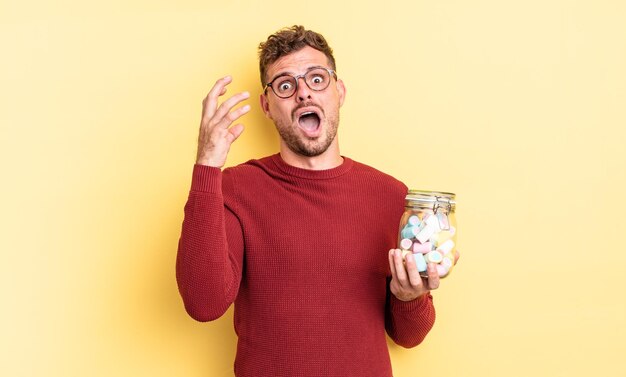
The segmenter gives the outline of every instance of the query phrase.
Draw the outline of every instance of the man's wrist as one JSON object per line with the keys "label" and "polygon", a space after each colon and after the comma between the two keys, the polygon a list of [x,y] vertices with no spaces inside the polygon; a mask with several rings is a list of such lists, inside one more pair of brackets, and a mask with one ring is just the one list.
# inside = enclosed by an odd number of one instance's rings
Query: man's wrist
{"label": "man's wrist", "polygon": [[212,167],[219,168],[221,169],[224,165],[226,163],[223,161],[210,158],[202,157],[198,157],[195,164],[200,165]]}

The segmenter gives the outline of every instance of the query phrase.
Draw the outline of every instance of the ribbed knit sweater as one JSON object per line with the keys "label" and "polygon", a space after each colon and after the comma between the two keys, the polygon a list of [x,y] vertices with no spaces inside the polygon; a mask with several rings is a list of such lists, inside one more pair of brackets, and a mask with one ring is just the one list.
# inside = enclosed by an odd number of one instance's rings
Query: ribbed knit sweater
{"label": "ribbed knit sweater", "polygon": [[433,325],[435,313],[430,293],[408,303],[396,299],[388,288],[390,275],[388,253],[395,245],[407,187],[392,177],[346,157],[341,165],[333,169],[317,171],[297,168],[287,164],[278,154],[225,169],[195,165],[180,238],[176,269],[177,283],[187,311],[195,320],[206,321],[217,319],[235,302],[234,325],[238,338],[234,372],[239,377],[393,376],[384,331],[400,346],[413,347],[422,341]]}

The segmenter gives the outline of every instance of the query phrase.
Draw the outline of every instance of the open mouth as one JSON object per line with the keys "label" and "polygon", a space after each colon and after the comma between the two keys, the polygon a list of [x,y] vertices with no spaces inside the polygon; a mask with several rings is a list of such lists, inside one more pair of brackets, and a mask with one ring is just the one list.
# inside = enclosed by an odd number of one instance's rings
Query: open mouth
{"label": "open mouth", "polygon": [[301,114],[298,119],[298,123],[301,128],[305,131],[309,133],[313,133],[319,129],[320,123],[320,118],[318,114],[312,111],[308,111]]}

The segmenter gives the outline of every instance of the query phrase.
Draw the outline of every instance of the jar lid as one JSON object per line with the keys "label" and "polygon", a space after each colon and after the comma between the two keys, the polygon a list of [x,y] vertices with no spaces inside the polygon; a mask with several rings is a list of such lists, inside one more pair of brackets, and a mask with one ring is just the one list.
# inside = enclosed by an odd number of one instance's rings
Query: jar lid
{"label": "jar lid", "polygon": [[452,211],[454,211],[456,204],[455,197],[457,196],[453,193],[436,191],[414,190],[409,190],[406,196],[407,204],[411,203],[412,204],[437,208],[444,204]]}

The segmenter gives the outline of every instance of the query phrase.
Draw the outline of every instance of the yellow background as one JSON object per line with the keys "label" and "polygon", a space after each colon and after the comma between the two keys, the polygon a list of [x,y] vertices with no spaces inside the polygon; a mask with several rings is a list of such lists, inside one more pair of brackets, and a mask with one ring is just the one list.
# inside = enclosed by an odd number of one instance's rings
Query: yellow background
{"label": "yellow background", "polygon": [[394,175],[416,189],[457,192],[460,265],[434,294],[438,313],[436,326],[422,345],[409,351],[390,344],[395,376],[626,376],[626,258],[623,244],[626,179],[626,3],[622,1],[406,1],[402,2],[180,1],[0,1],[1,253],[0,376],[231,376],[235,350],[232,311],[214,323],[196,323],[185,314],[175,283],[174,267],[177,244],[193,164],[202,99],[218,77],[231,73],[235,79],[229,92],[250,90],[253,109],[242,121],[248,127],[229,155],[229,166],[278,151],[277,135],[258,107],[257,44],[282,26],[302,24],[325,35],[335,50],[339,73],[348,90],[340,127],[341,153]]}

